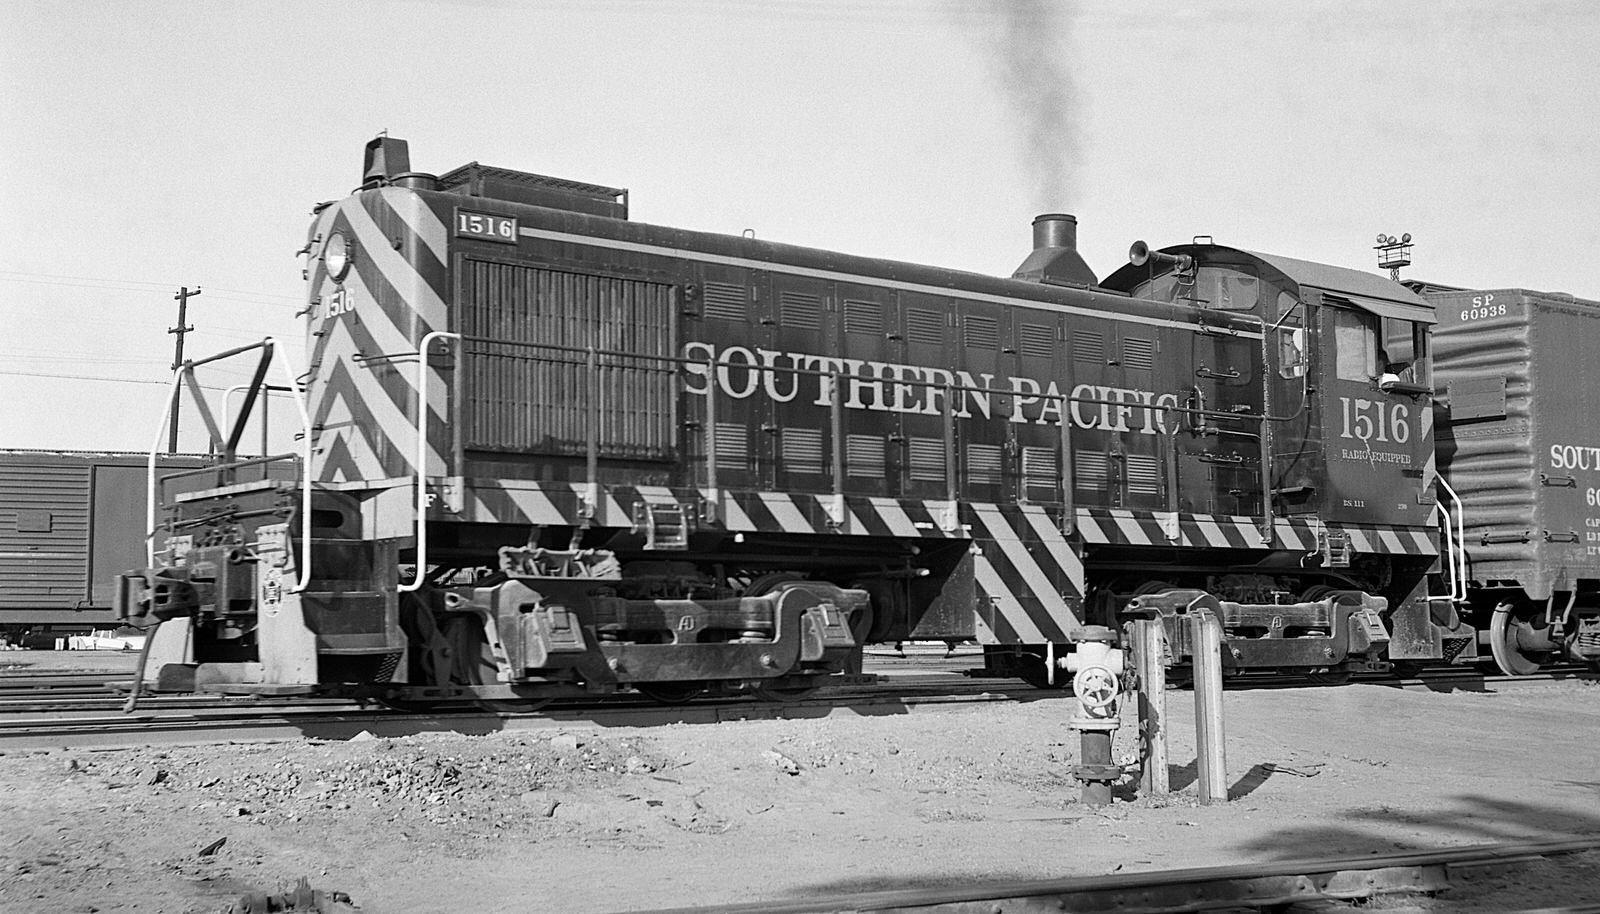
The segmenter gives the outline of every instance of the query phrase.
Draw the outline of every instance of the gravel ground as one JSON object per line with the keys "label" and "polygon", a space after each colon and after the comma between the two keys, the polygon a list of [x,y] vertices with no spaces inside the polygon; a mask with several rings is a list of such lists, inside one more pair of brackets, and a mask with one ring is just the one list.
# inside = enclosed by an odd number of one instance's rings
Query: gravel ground
{"label": "gravel ground", "polygon": [[[0,762],[0,912],[221,912],[247,892],[286,892],[303,878],[316,889],[346,893],[362,912],[598,912],[804,898],[837,892],[1145,871],[1254,862],[1361,857],[1401,850],[1600,834],[1600,764],[1592,740],[1600,730],[1600,685],[1568,682],[1498,692],[1417,692],[1370,685],[1226,693],[1224,706],[1231,802],[1203,807],[1195,801],[1192,705],[1189,692],[1169,692],[1173,796],[1140,798],[1126,782],[1111,807],[1087,808],[1068,772],[1078,759],[1071,700],[958,707],[883,716],[507,732],[478,736],[431,732],[405,738],[5,753]],[[1380,900],[1370,910],[1483,912],[1600,901],[1600,853],[1476,871],[1443,896]],[[1135,756],[1129,726],[1115,743],[1119,761]],[[55,656],[31,669],[61,667]]]}

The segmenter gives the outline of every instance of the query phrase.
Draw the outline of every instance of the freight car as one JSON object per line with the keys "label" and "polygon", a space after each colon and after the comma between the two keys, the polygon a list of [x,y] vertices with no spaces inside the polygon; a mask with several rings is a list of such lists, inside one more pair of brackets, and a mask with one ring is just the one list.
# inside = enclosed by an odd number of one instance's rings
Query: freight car
{"label": "freight car", "polygon": [[1435,333],[1435,383],[1438,388],[1438,461],[1452,521],[1447,526],[1447,578],[1454,604],[1489,644],[1497,666],[1508,675],[1527,674],[1553,662],[1572,661],[1600,669],[1600,438],[1591,397],[1600,381],[1593,354],[1600,350],[1600,302],[1522,289],[1467,290],[1422,282],[1410,282],[1438,311]]}
{"label": "freight car", "polygon": [[[630,222],[626,191],[472,163],[439,177],[410,171],[405,143],[385,137],[368,144],[360,189],[316,210],[307,246],[309,368],[303,374],[304,451],[269,461],[227,463],[241,432],[216,431],[223,462],[202,491],[156,498],[167,547],[118,583],[121,614],[140,623],[160,620],[145,677],[154,688],[369,694],[400,703],[463,699],[534,702],[559,694],[633,689],[666,702],[730,690],[783,699],[858,668],[862,642],[914,638],[972,639],[985,645],[988,668],[1051,685],[1082,628],[1145,615],[1167,621],[1177,662],[1186,660],[1184,615],[1203,612],[1223,618],[1233,668],[1296,670],[1328,678],[1442,656],[1445,638],[1475,642],[1426,589],[1438,557],[1428,334],[1434,310],[1412,291],[1363,273],[1206,243],[1134,251],[1133,261],[1101,282],[1077,254],[1073,216],[1039,216],[1034,249],[1007,279]],[[296,482],[273,481],[264,464],[290,466]],[[259,346],[258,380],[275,355]]]}
{"label": "freight car", "polygon": [[[147,521],[145,499],[147,460],[146,454],[34,450],[0,450],[0,636],[19,644],[30,634],[80,632],[117,625],[112,589],[118,573],[142,562]],[[199,467],[204,457],[160,454],[156,465],[158,473]]]}

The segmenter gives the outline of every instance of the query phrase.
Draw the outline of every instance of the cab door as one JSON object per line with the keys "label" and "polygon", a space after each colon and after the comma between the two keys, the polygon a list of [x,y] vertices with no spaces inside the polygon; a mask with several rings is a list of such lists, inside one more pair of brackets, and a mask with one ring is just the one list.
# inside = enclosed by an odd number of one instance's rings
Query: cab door
{"label": "cab door", "polygon": [[1427,395],[1416,385],[1397,384],[1379,335],[1380,318],[1361,309],[1328,304],[1322,308],[1318,321],[1325,350],[1321,369],[1322,422],[1326,447],[1329,494],[1323,519],[1343,522],[1388,525],[1423,524],[1426,519],[1418,500],[1430,436],[1422,414],[1431,407]]}

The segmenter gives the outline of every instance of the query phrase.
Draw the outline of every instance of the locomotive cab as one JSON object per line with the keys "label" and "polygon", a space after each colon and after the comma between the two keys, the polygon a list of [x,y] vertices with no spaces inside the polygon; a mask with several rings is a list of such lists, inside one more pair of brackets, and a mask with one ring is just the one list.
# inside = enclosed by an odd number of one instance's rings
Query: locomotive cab
{"label": "locomotive cab", "polygon": [[[1106,281],[1107,287],[1124,289],[1136,297],[1187,303],[1199,309],[1250,314],[1264,331],[1259,353],[1250,353],[1263,367],[1261,378],[1244,377],[1237,366],[1249,360],[1238,357],[1219,368],[1227,383],[1214,387],[1209,404],[1224,410],[1260,410],[1268,419],[1260,450],[1270,461],[1269,478],[1259,484],[1273,516],[1314,516],[1328,523],[1425,526],[1432,500],[1432,425],[1428,328],[1434,321],[1431,306],[1402,286],[1357,271],[1205,244],[1170,247],[1162,260],[1124,267]],[[1206,351],[1218,344],[1202,336],[1196,338],[1196,391],[1205,404],[1205,382],[1220,373]]]}
{"label": "locomotive cab", "polygon": [[[1296,627],[1296,620],[1276,609],[1293,601],[1371,607],[1346,623],[1349,646],[1369,634],[1373,647],[1329,669],[1383,669],[1378,662],[1437,656],[1442,631],[1427,599],[1426,574],[1438,554],[1428,328],[1435,322],[1431,306],[1401,285],[1358,271],[1204,243],[1175,246],[1153,253],[1139,242],[1129,263],[1103,283],[1137,297],[1184,303],[1201,311],[1248,315],[1262,331],[1258,349],[1250,354],[1261,375],[1247,380],[1232,364],[1211,362],[1212,339],[1196,335],[1194,402],[1210,409],[1258,414],[1262,420],[1254,429],[1234,428],[1225,444],[1223,423],[1189,419],[1189,442],[1176,441],[1182,505],[1196,511],[1221,503],[1242,484],[1258,497],[1254,512],[1286,547],[1257,561],[1254,592],[1231,594],[1214,579],[1203,589],[1242,604],[1231,611],[1234,653],[1248,666],[1252,635],[1273,639],[1272,632]],[[1298,621],[1302,632],[1341,639],[1338,622],[1319,610]]]}

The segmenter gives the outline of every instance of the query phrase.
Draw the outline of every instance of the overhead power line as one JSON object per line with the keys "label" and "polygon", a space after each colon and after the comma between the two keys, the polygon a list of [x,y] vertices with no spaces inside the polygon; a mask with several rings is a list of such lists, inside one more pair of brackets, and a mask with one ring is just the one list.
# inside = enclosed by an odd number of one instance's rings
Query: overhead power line
{"label": "overhead power line", "polygon": [[[168,386],[172,383],[170,379],[162,380],[112,377],[59,373],[21,371],[6,369],[0,369],[0,374],[7,375],[57,379]],[[200,384],[203,389],[215,391],[224,391],[228,388]]]}
{"label": "overhead power line", "polygon": [[[135,280],[85,277],[0,270],[0,281],[4,281],[108,290],[135,292],[155,291],[169,285]],[[298,296],[211,287],[208,291],[225,293],[213,298],[249,304],[269,303],[261,300],[268,300],[299,304],[302,300]]]}

